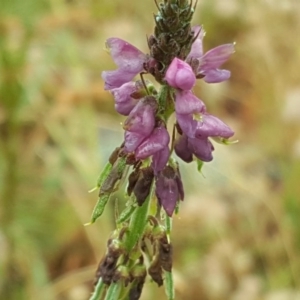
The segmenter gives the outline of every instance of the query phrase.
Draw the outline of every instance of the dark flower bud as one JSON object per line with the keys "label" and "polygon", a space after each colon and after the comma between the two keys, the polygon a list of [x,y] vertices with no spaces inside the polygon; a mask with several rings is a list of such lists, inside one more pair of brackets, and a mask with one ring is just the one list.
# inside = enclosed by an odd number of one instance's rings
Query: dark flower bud
{"label": "dark flower bud", "polygon": [[159,240],[159,261],[160,259],[162,269],[163,269],[168,272],[171,272],[172,268],[172,259],[173,249],[171,244],[169,243],[168,242],[166,234],[164,234]]}
{"label": "dark flower bud", "polygon": [[112,153],[109,158],[109,161],[111,165],[115,165],[114,164],[116,161],[119,155],[119,153],[121,149],[121,147],[117,147]]}
{"label": "dark flower bud", "polygon": [[133,281],[133,284],[130,290],[129,295],[129,300],[136,300],[140,299],[140,298],[145,281],[145,279],[147,274],[146,269],[143,263],[139,263],[133,267],[130,273],[131,276]]}
{"label": "dark flower bud", "polygon": [[148,272],[153,281],[157,283],[159,287],[160,286],[163,285],[162,271],[161,262],[158,255],[156,255],[150,265],[148,269]]}
{"label": "dark flower bud", "polygon": [[133,192],[137,200],[138,205],[141,206],[144,202],[148,196],[150,192],[152,183],[154,176],[153,171],[151,167],[147,167],[140,170],[139,177],[134,187]]}
{"label": "dark flower bud", "polygon": [[127,192],[128,196],[130,196],[136,184],[136,183],[139,178],[140,174],[140,170],[138,169],[136,169],[129,175],[128,180]]}
{"label": "dark flower bud", "polygon": [[96,274],[96,278],[95,282],[99,282],[98,281],[101,276],[103,283],[110,285],[115,275],[117,262],[120,256],[123,252],[122,248],[120,246],[119,242],[115,240],[109,240],[108,250],[107,253],[104,258],[100,261]]}

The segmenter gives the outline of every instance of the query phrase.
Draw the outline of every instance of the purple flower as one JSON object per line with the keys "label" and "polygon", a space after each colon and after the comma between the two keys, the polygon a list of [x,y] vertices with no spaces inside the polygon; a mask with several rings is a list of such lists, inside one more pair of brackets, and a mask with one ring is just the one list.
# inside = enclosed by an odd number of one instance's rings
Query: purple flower
{"label": "purple flower", "polygon": [[154,97],[148,96],[140,100],[130,113],[128,117],[125,121],[123,127],[126,131],[125,132],[125,141],[124,148],[125,152],[131,152],[136,150],[136,149],[142,142],[145,139],[150,135],[154,128],[155,124],[155,115],[157,107],[157,103]]}
{"label": "purple flower", "polygon": [[152,159],[152,165],[151,165],[154,171],[154,174],[157,175],[158,173],[159,172],[163,170],[167,163],[169,159],[170,155],[170,150],[168,146],[166,146],[166,147],[159,151],[153,154]]}
{"label": "purple flower", "polygon": [[179,157],[184,161],[188,163],[192,162],[193,160],[193,154],[192,150],[188,147],[188,138],[186,134],[182,134],[176,139],[174,147],[175,152],[177,155]]}
{"label": "purple flower", "polygon": [[212,152],[214,148],[212,144],[207,137],[199,138],[191,138],[184,134],[183,134],[176,140],[174,148],[177,155],[179,157],[184,161],[188,163],[192,161],[193,161],[193,155],[194,155],[199,159],[205,162],[209,162],[213,159]]}
{"label": "purple flower", "polygon": [[144,159],[163,149],[168,145],[170,138],[168,132],[164,126],[159,126],[161,127],[156,127],[151,134],[136,150],[135,155],[137,159]]}
{"label": "purple flower", "polygon": [[171,217],[175,209],[176,205],[179,200],[183,200],[184,196],[183,188],[179,171],[175,169],[170,166],[164,167],[164,169],[156,178],[156,195],[159,202],[169,216]]}
{"label": "purple flower", "polygon": [[164,168],[168,161],[170,152],[168,146],[170,139],[168,132],[164,125],[161,124],[160,126],[155,128],[151,134],[139,145],[135,152],[136,159],[146,159],[152,155],[152,166],[155,173],[156,174]]}
{"label": "purple flower", "polygon": [[165,79],[168,83],[169,85],[178,89],[185,90],[190,90],[195,85],[196,79],[192,69],[190,65],[187,63],[175,57],[172,61],[167,70],[165,75]]}
{"label": "purple flower", "polygon": [[117,88],[111,89],[111,92],[115,100],[115,108],[117,112],[123,115],[127,116],[135,106],[139,100],[132,97],[130,96],[134,93],[137,92],[136,82],[129,82],[124,84],[121,87]]}
{"label": "purple flower", "polygon": [[105,82],[105,90],[109,90],[117,88],[130,81],[139,73],[144,69],[143,65],[147,59],[147,55],[143,53],[135,47],[127,42],[121,39],[117,38],[109,38],[106,43],[106,45],[109,50],[112,57],[114,61],[118,67],[118,69],[113,71],[102,71],[102,77]]}
{"label": "purple flower", "polygon": [[175,57],[166,71],[165,78],[169,85],[175,88],[183,90],[190,90],[195,84],[195,78],[203,78],[208,83],[218,83],[227,80],[231,75],[230,71],[218,69],[220,66],[227,61],[231,54],[234,53],[234,44],[225,44],[214,48],[203,54],[203,39],[205,32],[201,26],[194,26],[193,29],[195,38],[197,37],[192,45],[191,50],[187,57],[185,62]]}
{"label": "purple flower", "polygon": [[192,138],[199,137],[197,138],[206,137],[218,137],[227,138],[231,137],[234,133],[226,124],[216,117],[206,113],[206,109],[204,103],[199,99],[190,91],[177,91],[176,95],[175,104],[176,118],[179,125],[182,130],[188,137]]}
{"label": "purple flower", "polygon": [[201,57],[203,54],[203,40],[205,33],[202,26],[197,25],[192,27],[192,31],[194,32],[194,37],[197,37],[193,43],[189,54],[188,55],[186,59],[186,61],[190,61],[193,57]]}
{"label": "purple flower", "polygon": [[192,46],[191,50],[186,60],[188,62],[192,65],[197,65],[196,74],[197,78],[202,78],[208,83],[214,83],[221,82],[227,80],[230,76],[230,71],[226,70],[220,70],[219,67],[229,59],[230,55],[234,53],[234,44],[224,44],[214,48],[203,54],[203,38],[205,33],[202,27],[198,26],[194,26],[193,28],[195,35],[199,34],[198,35]]}
{"label": "purple flower", "polygon": [[214,149],[212,144],[209,140],[208,137],[230,138],[234,133],[229,126],[228,126],[216,117],[207,113],[204,103],[199,99],[190,91],[176,91],[175,104],[176,118],[182,134],[175,144],[175,152],[180,158],[186,162],[191,162],[194,155],[201,160],[207,162],[213,160],[212,152]]}
{"label": "purple flower", "polygon": [[204,137],[219,137],[227,139],[233,136],[235,134],[234,133],[231,128],[219,119],[216,117],[207,113],[203,113],[201,116],[201,120],[197,122],[196,130],[195,132],[195,136],[199,138]]}
{"label": "purple flower", "polygon": [[205,111],[205,106],[203,102],[199,99],[190,91],[176,91],[175,104],[176,117],[179,124],[183,131],[189,136],[194,137],[197,126],[197,121],[195,117],[199,115],[201,112]]}

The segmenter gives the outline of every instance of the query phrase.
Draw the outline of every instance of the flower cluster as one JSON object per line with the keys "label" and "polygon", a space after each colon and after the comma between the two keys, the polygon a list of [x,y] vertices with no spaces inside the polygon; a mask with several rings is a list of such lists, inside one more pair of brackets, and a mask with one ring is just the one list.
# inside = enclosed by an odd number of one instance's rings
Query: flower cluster
{"label": "flower cluster", "polygon": [[[119,38],[109,38],[105,44],[117,66],[116,70],[102,72],[105,88],[114,96],[116,112],[127,117],[123,123],[124,141],[112,154],[109,161],[98,180],[99,198],[93,213],[91,223],[101,216],[112,193],[118,189],[119,182],[126,177],[127,171],[129,171],[126,194],[127,202],[126,207],[118,217],[117,222],[118,227],[108,245],[107,254],[99,265],[96,291],[100,290],[101,282],[109,286],[112,297],[107,299],[119,299],[119,294],[113,294],[118,285],[114,286],[114,282],[122,281],[126,285],[130,286],[129,299],[139,299],[146,276],[146,266],[142,260],[145,255],[150,263],[147,272],[158,285],[162,285],[164,278],[170,282],[166,285],[169,289],[169,299],[174,299],[170,281],[172,265],[172,248],[169,238],[171,223],[170,219],[179,206],[179,202],[184,199],[184,190],[178,164],[173,153],[187,163],[195,160],[199,163],[212,161],[214,148],[211,139],[220,140],[225,143],[234,133],[225,123],[215,116],[209,114],[203,101],[196,97],[192,90],[198,80],[203,80],[207,83],[217,83],[227,80],[230,76],[230,70],[219,69],[234,51],[234,44],[222,45],[203,53],[203,45],[204,31],[202,26],[191,26],[190,23],[195,9],[192,5],[192,1],[182,0],[165,0],[157,6],[159,11],[155,16],[155,25],[154,34],[148,37],[149,54],[144,53],[129,43]],[[144,79],[143,74],[150,74],[161,87],[158,91],[150,81]],[[171,135],[168,130],[169,117],[175,113],[175,121]],[[165,226],[159,225],[165,219]],[[134,79],[140,73],[140,79]]]}
{"label": "flower cluster", "polygon": [[[105,71],[101,74],[105,82],[105,88],[111,92],[115,100],[115,108],[120,114],[128,116],[123,127],[125,131],[124,144],[124,153],[134,153],[136,161],[144,160],[151,157],[153,170],[156,177],[156,182],[162,182],[163,170],[170,167],[168,163],[172,151],[169,147],[170,137],[166,127],[166,119],[159,113],[167,107],[160,107],[159,97],[150,83],[144,84],[139,80],[135,82],[131,81],[139,73],[150,70],[152,65],[161,64],[149,55],[144,54],[132,45],[125,41],[117,38],[110,38],[107,42],[107,46],[114,61],[119,69],[112,71]],[[171,91],[171,96],[175,107],[177,136],[176,140],[172,141],[176,155],[186,162],[192,162],[194,156],[205,163],[211,161],[214,148],[209,138],[216,138],[228,139],[235,133],[218,118],[208,113],[204,103],[194,95],[192,89],[199,78],[208,83],[222,82],[230,77],[230,71],[219,68],[230,56],[234,51],[234,44],[221,45],[203,54],[203,45],[204,29],[200,26],[194,26],[191,31],[194,37],[190,51],[184,60],[175,56],[164,72],[163,85],[168,87]],[[183,197],[183,193],[180,194],[176,188],[175,197],[161,197],[159,202],[164,208],[168,215],[172,215],[178,200]],[[168,190],[170,185],[166,184],[156,184],[156,194],[164,194],[163,188]],[[151,88],[153,94],[147,94]]]}

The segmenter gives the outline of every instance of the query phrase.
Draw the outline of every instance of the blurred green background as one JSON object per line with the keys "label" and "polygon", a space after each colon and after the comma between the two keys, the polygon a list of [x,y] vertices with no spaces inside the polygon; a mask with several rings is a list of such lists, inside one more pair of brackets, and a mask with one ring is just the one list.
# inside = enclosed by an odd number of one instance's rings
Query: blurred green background
{"label": "blurred green background", "polygon": [[[114,68],[112,60],[104,50],[105,39],[112,36],[120,37],[146,51],[146,35],[152,34],[153,24],[154,1],[93,0],[0,0],[0,299],[44,299],[73,300],[88,299],[97,263],[105,252],[106,242],[114,227],[113,204],[95,225],[87,227],[82,226],[89,220],[97,195],[87,193],[94,185],[98,175],[109,154],[122,140],[121,117],[115,113],[112,96],[103,89],[100,71]],[[186,197],[178,216],[174,217],[172,240],[174,244],[174,272],[177,300],[296,300],[300,299],[300,112],[300,2],[296,0],[200,0],[192,23],[203,24],[207,33],[204,44],[206,50],[223,43],[236,41],[236,52],[225,66],[233,72],[229,82],[215,85],[197,83],[196,93],[206,104],[210,112],[222,118],[235,130],[239,143],[229,147],[216,145],[213,162],[204,166],[203,175],[197,174],[195,165],[181,165]],[[165,299],[163,289],[148,281],[143,292],[142,300]],[[114,196],[122,202],[122,194]]]}

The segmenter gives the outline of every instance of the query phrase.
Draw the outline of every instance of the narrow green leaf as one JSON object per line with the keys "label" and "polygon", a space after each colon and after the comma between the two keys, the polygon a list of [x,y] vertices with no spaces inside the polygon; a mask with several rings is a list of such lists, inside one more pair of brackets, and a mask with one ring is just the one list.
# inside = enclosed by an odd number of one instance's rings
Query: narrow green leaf
{"label": "narrow green leaf", "polygon": [[[152,190],[149,195],[146,199],[142,206],[137,206],[132,215],[127,234],[126,233],[125,247],[128,252],[130,252],[139,240],[143,234],[147,223],[148,212],[150,200],[152,196]],[[153,186],[150,188],[153,189]]]}
{"label": "narrow green leaf", "polygon": [[102,297],[104,293],[105,288],[105,284],[103,283],[102,278],[99,278],[99,279],[96,286],[95,285],[95,289],[92,295],[89,300],[100,300]]}
{"label": "narrow green leaf", "polygon": [[106,295],[105,300],[115,300],[119,299],[120,293],[122,289],[122,283],[123,282],[119,281],[115,283],[113,283],[111,284],[108,290]]}
{"label": "narrow green leaf", "polygon": [[95,222],[102,214],[109,199],[110,195],[111,194],[103,194],[105,195],[100,195],[98,199],[97,203],[94,208],[91,219],[91,224]]}
{"label": "narrow green leaf", "polygon": [[101,186],[106,178],[110,172],[112,168],[112,164],[109,162],[107,162],[103,170],[99,176],[97,180],[97,187],[101,187]]}

